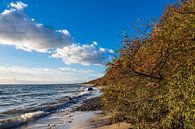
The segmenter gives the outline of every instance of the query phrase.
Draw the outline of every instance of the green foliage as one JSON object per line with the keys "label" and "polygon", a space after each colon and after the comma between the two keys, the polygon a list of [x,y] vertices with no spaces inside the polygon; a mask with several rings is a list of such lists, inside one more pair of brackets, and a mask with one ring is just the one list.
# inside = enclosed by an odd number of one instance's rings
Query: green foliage
{"label": "green foliage", "polygon": [[188,71],[184,69],[180,69],[172,78],[171,77],[168,81],[167,87],[168,91],[166,95],[164,97],[164,101],[167,106],[168,110],[168,113],[162,119],[162,126],[165,128],[179,128],[193,129],[195,126],[195,81],[195,75],[191,72],[186,72]]}
{"label": "green foliage", "polygon": [[152,32],[147,35],[144,32],[144,36],[139,36],[139,38],[130,38],[127,34],[123,40],[123,46],[120,51],[120,56],[114,59],[113,62],[108,63],[108,67],[106,75],[102,78],[98,80],[99,85],[108,85],[104,90],[104,94],[102,98],[105,106],[105,110],[113,113],[113,122],[126,121],[134,123],[135,128],[180,128],[191,129],[195,128],[195,83],[195,32],[195,19],[194,2],[190,0],[186,0],[176,5],[168,6],[159,22],[152,27]]}

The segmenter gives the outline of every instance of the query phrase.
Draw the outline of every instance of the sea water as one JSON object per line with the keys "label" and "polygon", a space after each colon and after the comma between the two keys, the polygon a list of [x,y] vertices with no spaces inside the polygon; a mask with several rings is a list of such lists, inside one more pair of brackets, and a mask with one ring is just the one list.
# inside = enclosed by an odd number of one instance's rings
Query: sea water
{"label": "sea water", "polygon": [[16,127],[24,124],[28,122],[29,121],[35,120],[41,117],[43,117],[56,111],[61,108],[67,107],[71,105],[75,104],[79,102],[86,97],[90,95],[88,91],[87,92],[87,87],[79,85],[80,84],[53,84],[48,85],[0,85],[0,128],[7,128]]}

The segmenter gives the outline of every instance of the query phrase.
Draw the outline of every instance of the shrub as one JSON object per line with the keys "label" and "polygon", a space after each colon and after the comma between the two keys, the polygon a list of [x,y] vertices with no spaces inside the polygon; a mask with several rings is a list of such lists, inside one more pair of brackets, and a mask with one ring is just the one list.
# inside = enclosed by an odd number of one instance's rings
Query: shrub
{"label": "shrub", "polygon": [[104,90],[104,94],[102,98],[105,106],[105,110],[113,113],[113,122],[128,121],[134,123],[136,128],[184,128],[188,129],[195,128],[195,88],[194,84],[195,80],[195,66],[194,68],[195,60],[195,42],[195,21],[194,2],[191,0],[187,0],[175,5],[168,6],[158,23],[153,26],[149,35],[140,36],[143,38],[129,38],[128,34],[124,37],[123,44],[124,44],[120,51],[120,56],[109,63],[106,75],[101,80],[100,78],[99,83],[106,84],[107,86]]}

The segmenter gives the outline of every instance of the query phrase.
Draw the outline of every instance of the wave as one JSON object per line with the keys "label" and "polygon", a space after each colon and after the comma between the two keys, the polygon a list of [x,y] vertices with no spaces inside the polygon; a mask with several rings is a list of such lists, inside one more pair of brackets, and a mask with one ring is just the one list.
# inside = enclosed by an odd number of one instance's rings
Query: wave
{"label": "wave", "polygon": [[1,120],[0,123],[0,129],[9,129],[14,127],[18,127],[30,121],[32,121],[36,119],[40,118],[48,114],[49,113],[47,113],[43,111],[38,111],[36,112],[26,113],[20,116],[10,119]]}
{"label": "wave", "polygon": [[72,97],[66,96],[56,99],[56,101],[55,102],[45,103],[35,107],[20,109],[16,109],[10,110],[2,113],[0,113],[4,115],[7,114],[13,115],[14,114],[22,114],[18,116],[18,115],[13,118],[9,118],[1,120],[0,118],[0,129],[8,129],[18,127],[27,123],[31,121],[37,120],[38,119],[55,112],[59,109],[67,107],[69,107],[72,105],[77,104],[81,102],[85,99],[87,99],[87,97],[91,95],[91,92],[87,91],[87,89],[84,89],[84,90],[80,92],[81,93],[77,95]]}

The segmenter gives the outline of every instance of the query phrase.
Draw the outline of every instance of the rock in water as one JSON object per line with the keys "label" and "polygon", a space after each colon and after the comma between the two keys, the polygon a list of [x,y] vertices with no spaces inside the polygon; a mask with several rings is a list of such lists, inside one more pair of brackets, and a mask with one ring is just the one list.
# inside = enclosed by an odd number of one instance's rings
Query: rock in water
{"label": "rock in water", "polygon": [[89,86],[88,91],[92,91],[93,89],[94,88],[90,87]]}

